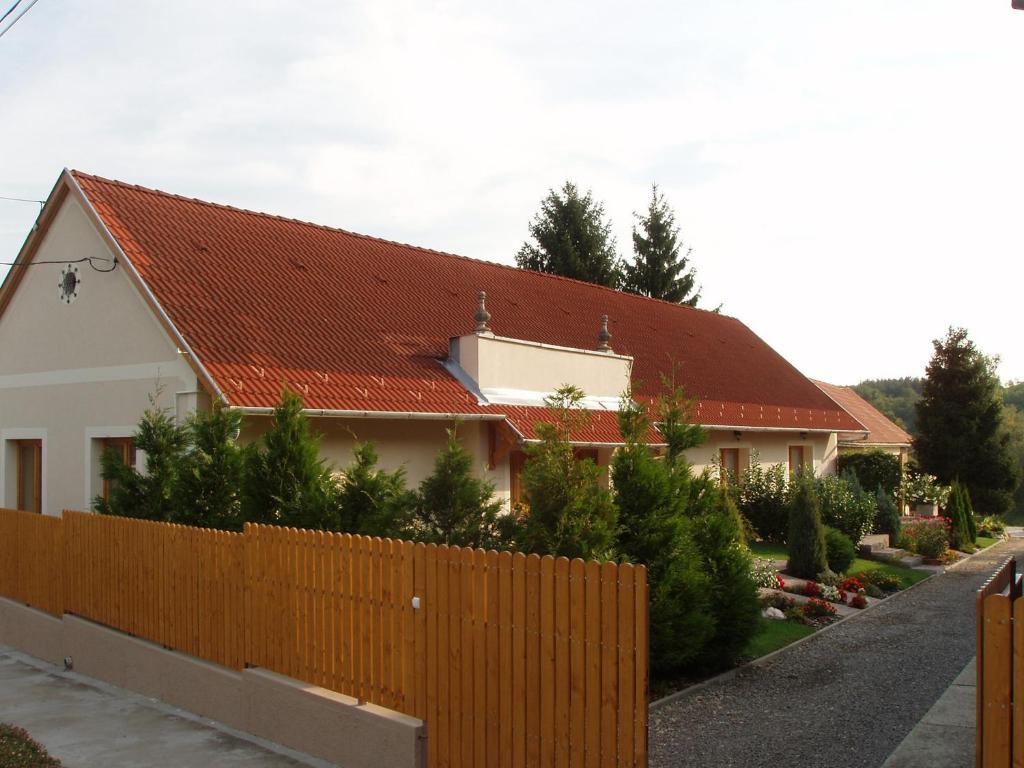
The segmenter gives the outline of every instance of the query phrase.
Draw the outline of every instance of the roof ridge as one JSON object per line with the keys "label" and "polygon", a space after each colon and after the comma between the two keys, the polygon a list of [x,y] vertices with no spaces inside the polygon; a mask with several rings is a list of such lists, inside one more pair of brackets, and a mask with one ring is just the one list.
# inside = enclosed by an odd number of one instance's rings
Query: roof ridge
{"label": "roof ridge", "polygon": [[716,311],[637,294],[569,277],[482,259],[361,233],[339,227],[304,220],[210,201],[87,173],[76,169],[71,169],[70,173],[77,178],[82,178],[101,183],[109,184],[145,193],[261,218],[274,220],[343,234],[374,242],[405,248],[425,253],[488,265],[518,272],[532,273],[543,277],[591,287],[652,302],[713,315],[740,323],[736,317]]}

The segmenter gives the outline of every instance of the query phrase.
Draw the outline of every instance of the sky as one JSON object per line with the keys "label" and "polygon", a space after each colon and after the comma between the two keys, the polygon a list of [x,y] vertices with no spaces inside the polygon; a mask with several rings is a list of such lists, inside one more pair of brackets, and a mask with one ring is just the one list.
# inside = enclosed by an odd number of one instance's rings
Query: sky
{"label": "sky", "polygon": [[[0,196],[44,199],[64,167],[212,201],[288,216],[491,261],[512,263],[543,196],[569,179],[603,203],[623,258],[631,256],[633,213],[645,209],[655,182],[674,209],[702,289],[702,305],[739,318],[808,376],[846,385],[874,377],[922,376],[935,340],[950,326],[964,326],[982,351],[1000,357],[1001,379],[1024,379],[1021,311],[1024,252],[1024,11],[1011,11],[1009,0],[867,0],[856,3],[784,0],[637,2],[341,2],[40,0],[0,41]],[[14,261],[40,206],[0,200],[0,262]]]}

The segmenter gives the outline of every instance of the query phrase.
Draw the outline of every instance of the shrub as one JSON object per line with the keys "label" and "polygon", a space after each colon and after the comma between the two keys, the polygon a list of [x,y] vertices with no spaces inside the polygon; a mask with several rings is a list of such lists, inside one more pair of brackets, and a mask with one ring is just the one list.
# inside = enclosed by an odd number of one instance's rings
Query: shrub
{"label": "shrub", "polygon": [[814,581],[808,581],[804,586],[802,592],[806,597],[820,597],[821,593],[821,589],[818,583]]}
{"label": "shrub", "polygon": [[416,538],[424,542],[479,548],[495,548],[502,544],[498,521],[502,503],[493,497],[494,484],[473,475],[473,459],[459,440],[456,427],[447,431],[447,444],[437,455],[433,473],[421,482],[415,505],[415,524]]}
{"label": "shrub", "polygon": [[872,530],[875,514],[875,499],[863,490],[853,473],[847,472],[841,476],[827,475],[817,479],[817,488],[821,506],[821,515],[824,523],[841,531],[856,545],[862,538]]}
{"label": "shrub", "polygon": [[59,760],[51,756],[44,747],[32,739],[28,732],[19,727],[0,722],[0,766],[7,768],[59,768],[62,764]]}
{"label": "shrub", "polygon": [[1001,518],[994,516],[984,516],[977,520],[977,532],[979,536],[998,538],[1005,534],[1006,526]]}
{"label": "shrub", "polygon": [[889,593],[872,583],[868,583],[865,588],[867,596],[880,599],[887,597]]}
{"label": "shrub", "polygon": [[754,559],[751,573],[751,577],[757,586],[761,588],[769,588],[776,589],[781,588],[779,584],[779,576],[771,560]]}
{"label": "shrub", "polygon": [[835,607],[822,599],[812,598],[801,607],[802,612],[805,617],[809,619],[833,618],[837,616],[837,611]]}
{"label": "shrub", "polygon": [[622,558],[647,565],[650,590],[650,654],[652,675],[661,678],[676,674],[695,660],[713,634],[714,626],[709,604],[711,587],[692,535],[693,522],[687,516],[689,473],[680,462],[656,459],[645,441],[650,425],[644,409],[628,398],[623,398],[619,413],[620,431],[627,445],[616,453],[612,465],[612,477],[618,510],[619,530],[616,546]]}
{"label": "shrub", "polygon": [[933,559],[938,558],[945,553],[949,546],[949,520],[941,518],[932,518],[916,519],[906,524],[902,528],[899,546],[924,557]]}
{"label": "shrub", "polygon": [[867,601],[864,595],[857,594],[853,596],[849,602],[850,606],[857,609],[863,609],[867,607]]}
{"label": "shrub", "polygon": [[244,450],[234,441],[242,425],[242,413],[228,409],[217,401],[209,411],[193,413],[186,425],[186,434],[190,447],[180,458],[180,468],[175,486],[176,506],[179,515],[176,521],[187,525],[204,526],[227,530],[241,530],[244,522],[241,505],[244,464]]}
{"label": "shrub", "polygon": [[820,597],[825,600],[831,602],[844,602],[846,597],[845,592],[834,586],[826,585],[820,585]]}
{"label": "shrub", "polygon": [[912,469],[904,474],[904,480],[901,491],[907,502],[911,504],[931,504],[946,505],[949,487],[942,486],[934,476]]}
{"label": "shrub", "polygon": [[828,567],[826,547],[819,502],[813,479],[805,474],[801,474],[794,479],[794,486],[789,505],[788,547],[789,553],[788,571],[794,575],[803,578],[812,578]]}
{"label": "shrub", "polygon": [[744,470],[740,479],[737,503],[742,514],[762,539],[777,543],[785,542],[788,530],[788,495],[786,470],[782,464],[776,464],[766,468],[759,464],[756,455],[752,455],[750,463]]}
{"label": "shrub", "polygon": [[555,423],[538,423],[536,427],[540,442],[527,447],[527,459],[521,475],[521,483],[529,514],[525,517],[519,536],[519,543],[527,552],[569,557],[606,559],[612,556],[617,526],[617,511],[610,494],[599,482],[600,470],[591,459],[577,459],[571,441],[572,433],[585,425],[588,415],[582,408],[583,393],[575,387],[563,386],[545,402],[556,412]]}
{"label": "shrub", "polygon": [[[839,585],[840,589],[849,592],[857,593],[865,589],[865,580],[856,576],[849,576],[841,581]],[[860,576],[864,576],[863,572]]]}
{"label": "shrub", "polygon": [[823,584],[831,586],[838,586],[840,580],[838,575],[830,569],[827,569],[816,576],[816,580],[819,584]]}
{"label": "shrub", "polygon": [[950,534],[949,543],[950,547],[963,551],[973,550],[973,540],[971,536],[971,525],[968,519],[968,510],[964,490],[958,481],[954,481],[950,487],[949,497],[946,509],[946,515],[950,521]]}
{"label": "shrub", "polygon": [[886,592],[895,592],[903,589],[903,582],[896,576],[881,570],[873,570],[857,574],[857,578],[868,586],[874,586]]}
{"label": "shrub", "polygon": [[850,567],[856,556],[856,551],[854,545],[850,539],[840,531],[830,526],[825,526],[824,530],[828,564],[828,569],[835,573],[843,573]]}
{"label": "shrub", "polygon": [[884,493],[893,498],[898,492],[902,477],[902,471],[899,457],[879,449],[864,450],[838,455],[837,468],[841,475],[849,471],[856,477],[861,486],[866,489],[882,488]]}
{"label": "shrub", "polygon": [[788,611],[796,606],[796,600],[778,592],[772,592],[761,597],[761,604],[765,607],[774,607],[784,612]]}
{"label": "shrub", "polygon": [[880,486],[876,490],[875,500],[876,512],[874,526],[874,532],[889,535],[891,544],[895,545],[899,538],[901,523],[901,517],[893,496]]}

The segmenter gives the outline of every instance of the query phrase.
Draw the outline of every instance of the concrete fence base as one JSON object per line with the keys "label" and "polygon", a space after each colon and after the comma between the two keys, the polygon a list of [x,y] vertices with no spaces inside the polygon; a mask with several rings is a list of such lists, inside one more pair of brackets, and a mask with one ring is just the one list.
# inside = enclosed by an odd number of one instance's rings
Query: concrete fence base
{"label": "concrete fence base", "polygon": [[236,672],[159,646],[70,615],[57,618],[0,597],[0,642],[60,666],[70,656],[75,672],[152,697],[210,719],[319,758],[351,768],[390,766],[420,768],[425,765],[426,728],[421,720],[371,704],[359,704],[356,699],[257,668]]}

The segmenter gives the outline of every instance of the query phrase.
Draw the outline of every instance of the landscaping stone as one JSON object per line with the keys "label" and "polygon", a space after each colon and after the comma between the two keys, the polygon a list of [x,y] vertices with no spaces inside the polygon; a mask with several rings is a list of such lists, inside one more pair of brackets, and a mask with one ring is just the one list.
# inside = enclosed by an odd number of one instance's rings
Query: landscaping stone
{"label": "landscaping stone", "polygon": [[764,610],[762,614],[765,618],[775,620],[785,620],[785,616],[783,612],[777,608],[769,606]]}

